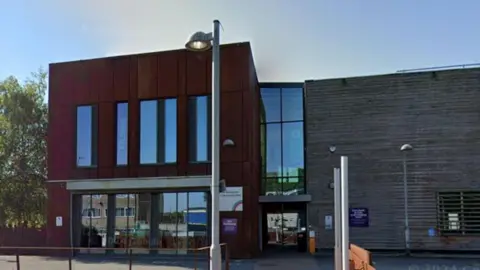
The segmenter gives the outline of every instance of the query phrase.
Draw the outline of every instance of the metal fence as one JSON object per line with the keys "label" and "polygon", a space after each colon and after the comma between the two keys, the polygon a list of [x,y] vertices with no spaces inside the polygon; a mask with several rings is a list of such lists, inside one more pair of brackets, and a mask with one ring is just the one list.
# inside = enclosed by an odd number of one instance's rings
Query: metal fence
{"label": "metal fence", "polygon": [[[97,269],[108,270],[132,270],[139,269],[144,270],[179,269],[193,269],[198,270],[209,269],[210,258],[209,255],[210,246],[193,249],[169,249],[109,248],[75,248],[53,247],[0,247],[0,260],[0,269],[11,270],[93,270]],[[230,270],[230,261],[229,252],[227,244],[221,243],[222,257],[222,270]],[[43,254],[40,256],[34,256],[29,254]]]}

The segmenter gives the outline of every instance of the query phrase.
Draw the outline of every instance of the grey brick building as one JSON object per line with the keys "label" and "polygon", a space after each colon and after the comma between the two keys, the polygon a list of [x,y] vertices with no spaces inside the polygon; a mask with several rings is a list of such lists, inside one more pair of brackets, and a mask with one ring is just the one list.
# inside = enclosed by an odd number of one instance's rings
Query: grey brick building
{"label": "grey brick building", "polygon": [[[312,196],[308,206],[308,221],[317,232],[317,248],[332,248],[334,244],[334,231],[325,227],[325,216],[334,215],[333,191],[328,184],[333,181],[333,166],[340,167],[340,155],[349,156],[349,181],[350,207],[369,208],[369,227],[350,229],[350,241],[369,249],[401,249],[405,248],[404,235],[403,155],[400,149],[401,145],[407,143],[415,148],[407,154],[411,237],[411,248],[419,250],[480,250],[480,69],[458,69],[437,71],[392,74],[373,76],[307,81],[305,87],[306,190]],[[336,145],[336,150],[333,154],[328,151],[330,145]],[[430,235],[433,228],[435,236]]]}

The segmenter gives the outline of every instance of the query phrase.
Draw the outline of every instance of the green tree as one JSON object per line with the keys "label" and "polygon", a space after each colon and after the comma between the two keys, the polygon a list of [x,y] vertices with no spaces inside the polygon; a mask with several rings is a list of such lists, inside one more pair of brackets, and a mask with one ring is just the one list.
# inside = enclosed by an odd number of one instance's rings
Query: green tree
{"label": "green tree", "polygon": [[46,221],[45,205],[47,196],[45,182],[47,175],[46,156],[47,152],[46,141],[48,118],[48,109],[44,99],[47,87],[47,73],[40,69],[22,84],[15,77],[11,76],[0,82],[0,226],[16,226],[39,227],[44,226]]}

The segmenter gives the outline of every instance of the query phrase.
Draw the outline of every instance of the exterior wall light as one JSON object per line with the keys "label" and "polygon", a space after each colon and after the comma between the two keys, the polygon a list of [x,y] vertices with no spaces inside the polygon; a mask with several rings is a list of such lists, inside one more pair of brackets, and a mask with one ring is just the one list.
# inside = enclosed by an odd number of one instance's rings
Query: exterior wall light
{"label": "exterior wall light", "polygon": [[223,146],[226,147],[231,147],[235,146],[235,142],[231,139],[225,139],[223,142]]}

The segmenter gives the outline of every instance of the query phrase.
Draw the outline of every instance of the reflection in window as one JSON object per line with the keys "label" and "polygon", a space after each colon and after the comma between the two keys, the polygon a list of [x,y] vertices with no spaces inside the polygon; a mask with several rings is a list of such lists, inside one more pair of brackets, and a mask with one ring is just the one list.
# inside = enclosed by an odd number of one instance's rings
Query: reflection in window
{"label": "reflection in window", "polygon": [[[106,247],[107,218],[101,214],[107,210],[107,196],[91,195],[81,195],[81,226],[79,238],[80,247],[95,248]],[[94,253],[102,253],[105,251],[99,250],[81,250],[81,252]]]}
{"label": "reflection in window", "polygon": [[303,89],[300,85],[294,88],[261,88],[262,109],[264,113],[264,119],[260,131],[261,139],[262,153],[263,194],[270,195],[293,195],[305,193],[304,178],[304,147],[303,112]]}
{"label": "reflection in window", "polygon": [[81,106],[77,107],[76,118],[77,125],[76,128],[76,163],[78,167],[89,166],[95,166],[97,161],[96,140],[97,140],[96,119],[97,114],[96,106],[88,105],[90,106]]}
{"label": "reflection in window", "polygon": [[303,121],[303,88],[283,88],[282,91],[282,122],[291,121]]}
{"label": "reflection in window", "polygon": [[211,149],[210,150],[211,138],[211,98],[208,96],[197,96],[189,98],[188,110],[189,116],[188,120],[189,126],[189,160],[192,162],[203,162],[210,161]]}
{"label": "reflection in window", "polygon": [[175,163],[177,160],[177,109],[176,99],[163,99],[161,100],[154,100],[142,101],[140,104],[140,164],[152,164]]}
{"label": "reflection in window", "polygon": [[188,237],[189,233],[186,221],[188,214],[188,193],[184,192],[178,194],[178,199],[177,214],[176,212],[177,218],[177,230],[175,242],[175,246],[180,254],[186,253],[188,248]]}
{"label": "reflection in window", "polygon": [[118,103],[117,106],[117,150],[116,159],[117,165],[128,165],[128,103]]}
{"label": "reflection in window", "polygon": [[175,240],[177,232],[177,193],[161,193],[158,197],[158,203],[157,207],[158,211],[158,226],[154,226],[158,229],[158,234],[157,247],[160,248],[159,253],[176,253],[175,246]]}
{"label": "reflection in window", "polygon": [[275,177],[281,175],[282,160],[282,149],[281,147],[282,143],[281,134],[282,136],[281,129],[281,124],[266,124],[266,140],[267,144],[266,148],[267,156],[266,154],[267,170],[267,177]]}
{"label": "reflection in window", "polygon": [[265,123],[274,122],[281,122],[281,94],[280,89],[276,88],[261,88],[261,96],[263,107],[262,111],[264,112]]}
{"label": "reflection in window", "polygon": [[297,177],[301,174],[303,174],[304,162],[304,151],[303,128],[303,122],[294,122],[292,123],[284,123],[282,127],[282,143],[281,147],[283,151],[282,176],[289,177]]}
{"label": "reflection in window", "polygon": [[208,197],[208,193],[204,192],[189,192],[188,196],[188,212],[186,220],[188,229],[188,248],[192,249],[204,247],[208,245],[207,231],[208,217],[207,207]]}

